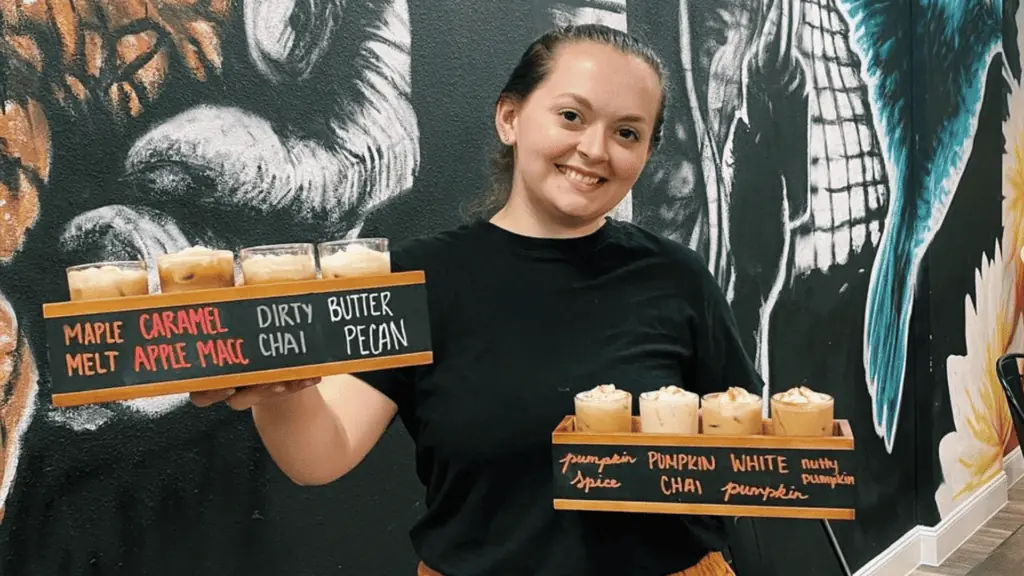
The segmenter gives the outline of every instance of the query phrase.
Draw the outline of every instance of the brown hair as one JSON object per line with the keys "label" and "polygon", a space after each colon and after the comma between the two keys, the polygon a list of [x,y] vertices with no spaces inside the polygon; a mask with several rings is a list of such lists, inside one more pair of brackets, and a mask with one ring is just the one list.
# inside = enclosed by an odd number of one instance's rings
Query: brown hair
{"label": "brown hair", "polygon": [[[547,77],[557,49],[563,44],[591,42],[613,47],[625,54],[637,57],[650,65],[659,77],[661,86],[661,100],[654,124],[650,147],[656,150],[662,139],[663,126],[669,91],[666,71],[660,59],[652,48],[634,36],[609,26],[597,24],[580,25],[571,25],[554,29],[534,40],[525,51],[501,91],[495,105],[507,100],[521,102],[528,98],[541,82]],[[491,156],[491,191],[473,206],[473,212],[488,218],[502,208],[510,195],[515,161],[513,147],[499,142],[499,147]]]}

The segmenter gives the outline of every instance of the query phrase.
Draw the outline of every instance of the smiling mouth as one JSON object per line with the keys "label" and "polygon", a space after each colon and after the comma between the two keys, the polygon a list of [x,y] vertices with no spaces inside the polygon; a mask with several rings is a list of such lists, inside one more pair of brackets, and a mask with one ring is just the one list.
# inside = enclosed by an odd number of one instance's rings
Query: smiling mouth
{"label": "smiling mouth", "polygon": [[588,173],[585,173],[571,167],[556,164],[556,168],[569,179],[580,184],[587,186],[597,186],[607,181],[607,179],[599,176]]}

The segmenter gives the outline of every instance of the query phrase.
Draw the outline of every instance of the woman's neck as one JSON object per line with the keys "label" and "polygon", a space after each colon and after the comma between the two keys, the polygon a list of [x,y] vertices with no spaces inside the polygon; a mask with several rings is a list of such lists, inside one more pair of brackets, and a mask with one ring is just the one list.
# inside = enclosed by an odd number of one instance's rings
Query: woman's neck
{"label": "woman's neck", "polygon": [[598,230],[606,222],[604,217],[588,222],[571,222],[559,221],[546,215],[542,211],[520,200],[521,195],[511,194],[508,202],[489,220],[493,224],[518,235],[540,238],[570,238],[586,236]]}

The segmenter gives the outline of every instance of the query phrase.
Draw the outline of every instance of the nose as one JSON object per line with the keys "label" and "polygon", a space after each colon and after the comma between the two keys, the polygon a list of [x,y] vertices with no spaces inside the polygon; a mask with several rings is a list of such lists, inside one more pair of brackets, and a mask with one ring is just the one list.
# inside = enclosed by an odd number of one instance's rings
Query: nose
{"label": "nose", "polygon": [[584,131],[578,144],[577,149],[581,156],[594,163],[605,162],[608,158],[608,151],[605,132],[600,127],[594,126]]}

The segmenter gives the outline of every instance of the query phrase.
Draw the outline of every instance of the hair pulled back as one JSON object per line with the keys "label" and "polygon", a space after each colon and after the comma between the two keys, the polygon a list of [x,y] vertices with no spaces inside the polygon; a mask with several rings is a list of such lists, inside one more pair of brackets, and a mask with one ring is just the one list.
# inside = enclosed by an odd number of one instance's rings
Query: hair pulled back
{"label": "hair pulled back", "polygon": [[[560,27],[547,32],[532,42],[524,52],[501,91],[495,105],[505,101],[521,102],[526,100],[545,79],[549,73],[558,48],[566,44],[590,42],[614,48],[624,54],[636,57],[647,63],[655,72],[659,78],[661,86],[661,98],[651,137],[651,147],[655,150],[661,141],[668,94],[667,74],[661,61],[652,48],[634,36],[609,26],[598,24],[585,24]],[[499,148],[491,157],[491,189],[475,207],[473,211],[489,217],[502,208],[507,201],[511,192],[515,158],[513,146],[499,142]]]}

